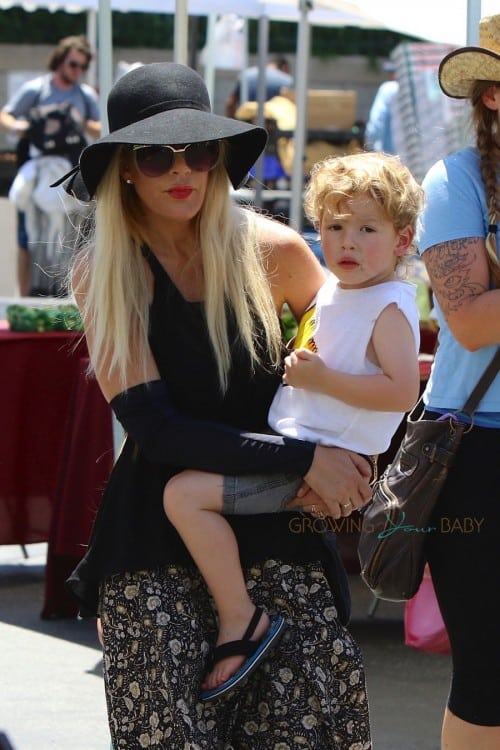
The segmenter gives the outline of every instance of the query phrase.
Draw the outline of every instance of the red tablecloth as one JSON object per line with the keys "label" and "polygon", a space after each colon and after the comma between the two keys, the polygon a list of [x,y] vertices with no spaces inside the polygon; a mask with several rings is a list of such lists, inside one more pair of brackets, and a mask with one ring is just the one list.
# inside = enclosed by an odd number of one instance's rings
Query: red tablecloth
{"label": "red tablecloth", "polygon": [[113,464],[113,443],[111,413],[95,380],[86,376],[88,361],[87,349],[79,334],[65,333],[15,333],[0,329],[0,544],[25,544],[48,541],[45,600],[41,617],[76,616],[77,604],[64,590],[64,580],[83,555],[102,490]]}

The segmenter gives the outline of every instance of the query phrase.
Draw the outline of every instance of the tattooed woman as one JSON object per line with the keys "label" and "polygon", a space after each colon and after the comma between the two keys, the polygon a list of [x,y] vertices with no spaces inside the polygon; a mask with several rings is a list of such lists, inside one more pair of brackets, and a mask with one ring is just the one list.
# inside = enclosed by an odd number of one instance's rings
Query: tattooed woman
{"label": "tattooed woman", "polygon": [[[500,204],[499,176],[500,172],[500,14],[480,21],[480,47],[466,47],[449,53],[440,64],[439,83],[446,96],[470,99],[476,136],[476,148],[466,148],[435,164],[424,180],[427,204],[423,218],[420,246],[434,292],[440,327],[438,350],[424,398],[429,417],[460,409],[500,343],[500,276],[497,239]],[[428,539],[428,557],[439,603],[450,637],[453,661],[453,677],[442,729],[442,748],[448,750],[497,750],[500,746],[500,642],[498,635],[500,600],[498,581],[500,539],[500,519],[498,453],[500,442],[500,378],[498,374],[475,413],[473,428],[467,432],[437,508],[433,525],[442,530]],[[446,533],[440,519],[472,517],[481,518],[481,533]]]}

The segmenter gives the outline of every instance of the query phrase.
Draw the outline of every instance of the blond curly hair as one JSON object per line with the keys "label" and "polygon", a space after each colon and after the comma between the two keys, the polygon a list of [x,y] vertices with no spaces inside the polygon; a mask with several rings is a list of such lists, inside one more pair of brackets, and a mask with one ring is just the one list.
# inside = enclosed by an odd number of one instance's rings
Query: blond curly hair
{"label": "blond curly hair", "polygon": [[[363,194],[368,194],[384,212],[394,225],[397,232],[410,225],[415,235],[418,218],[423,206],[424,192],[412,175],[409,169],[400,162],[398,158],[381,152],[360,152],[348,155],[329,157],[315,164],[311,171],[311,176],[305,194],[304,207],[306,215],[316,228],[319,228],[324,212],[328,211],[338,213],[340,204],[353,197]],[[408,253],[414,251],[413,245],[408,249]]]}

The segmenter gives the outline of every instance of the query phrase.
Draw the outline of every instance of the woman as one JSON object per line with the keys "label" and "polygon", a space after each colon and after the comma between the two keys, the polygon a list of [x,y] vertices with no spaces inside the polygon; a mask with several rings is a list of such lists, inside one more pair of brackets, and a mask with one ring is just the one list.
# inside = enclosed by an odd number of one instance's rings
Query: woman
{"label": "woman", "polygon": [[[438,350],[424,398],[429,416],[460,409],[500,343],[500,271],[498,253],[500,146],[500,14],[480,21],[480,47],[466,47],[448,54],[440,64],[439,77],[441,88],[449,97],[470,98],[477,145],[449,156],[431,169],[423,182],[427,200],[420,245],[438,307],[440,329]],[[442,747],[451,750],[497,750],[500,746],[500,691],[497,680],[500,669],[500,642],[498,636],[500,601],[498,582],[500,531],[498,448],[500,441],[500,377],[496,377],[474,415],[474,425],[466,435],[437,507],[433,525],[441,531],[428,539],[428,557],[440,607],[449,633],[453,659],[452,683],[442,729]],[[474,519],[474,532],[466,533],[465,518]]]}
{"label": "woman", "polygon": [[281,339],[277,316],[285,303],[300,317],[323,281],[323,273],[302,239],[288,227],[231,204],[228,182],[237,187],[262,151],[266,136],[262,129],[212,114],[204,81],[191,69],[174,63],[154,63],[129,72],[114,85],[107,102],[111,133],[86,149],[66,189],[96,195],[95,227],[74,268],[73,287],[83,317],[93,365],[102,390],[129,435],[105,491],[86,556],[68,582],[87,612],[101,615],[109,720],[114,747],[228,748],[291,747],[298,742],[314,748],[370,748],[368,714],[361,654],[336,614],[344,607],[342,570],[318,534],[298,533],[288,514],[243,517],[233,523],[253,602],[292,623],[272,655],[251,676],[245,690],[216,705],[199,702],[199,692],[217,632],[211,601],[193,562],[163,512],[162,493],[167,479],[185,467],[228,474],[300,470],[311,490],[295,504],[337,517],[348,514],[341,504],[356,508],[369,500],[369,465],[355,454],[264,434],[268,407],[279,380]]}

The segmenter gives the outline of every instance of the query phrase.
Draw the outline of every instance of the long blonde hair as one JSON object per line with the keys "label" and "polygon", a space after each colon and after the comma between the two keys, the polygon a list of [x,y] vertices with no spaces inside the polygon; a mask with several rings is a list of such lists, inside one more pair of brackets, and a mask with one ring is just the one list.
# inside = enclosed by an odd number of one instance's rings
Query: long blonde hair
{"label": "long blonde hair", "polygon": [[498,180],[498,175],[500,168],[500,149],[498,112],[491,110],[484,105],[482,98],[483,93],[492,86],[500,84],[490,81],[476,81],[472,89],[471,97],[472,109],[472,120],[476,130],[476,140],[480,158],[481,175],[485,185],[489,222],[489,231],[486,238],[486,250],[491,276],[496,287],[500,287],[500,262],[497,249],[497,236],[496,229],[500,214],[500,184]]}
{"label": "long blonde hair", "polygon": [[[91,358],[95,369],[118,373],[120,380],[125,388],[128,368],[132,361],[146,364],[148,350],[149,306],[147,281],[142,250],[145,238],[139,201],[120,177],[120,170],[123,148],[118,148],[98,188],[93,219],[86,231],[77,263],[85,262],[86,268],[86,295],[82,313],[85,325],[93,330]],[[265,269],[265,249],[259,240],[256,213],[233,204],[229,193],[227,172],[222,160],[210,174],[206,198],[198,216],[197,228],[203,268],[204,286],[204,306],[208,330],[217,364],[221,389],[226,391],[231,365],[231,350],[234,343],[228,339],[228,311],[233,310],[239,337],[249,354],[252,368],[262,363],[264,353],[273,368],[278,366],[281,353],[281,330]]]}

